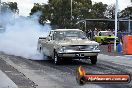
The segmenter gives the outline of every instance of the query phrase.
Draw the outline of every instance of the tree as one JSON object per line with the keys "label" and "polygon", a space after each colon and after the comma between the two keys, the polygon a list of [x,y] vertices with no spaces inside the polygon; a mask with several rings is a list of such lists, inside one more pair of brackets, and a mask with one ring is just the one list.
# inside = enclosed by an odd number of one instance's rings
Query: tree
{"label": "tree", "polygon": [[18,10],[17,3],[15,2],[8,2],[8,5],[10,9],[14,12],[17,12]]}
{"label": "tree", "polygon": [[[90,12],[92,4],[91,0],[73,0],[73,12],[72,21],[71,18],[71,4],[70,0],[49,0],[48,4],[42,5],[39,4],[35,5],[34,6],[31,10],[31,11],[30,15],[34,15],[32,14],[38,11],[42,11],[42,14],[40,18],[42,22],[43,19],[43,21],[46,20],[50,20],[52,25],[56,25],[60,28],[70,28],[76,26],[74,25],[78,20],[87,18],[91,16],[89,10]],[[42,23],[41,21],[40,23]]]}
{"label": "tree", "polygon": [[[105,17],[108,19],[115,19],[115,5],[109,5],[108,7],[107,5],[107,10],[105,12]],[[105,23],[107,29],[114,29],[115,25],[114,27],[115,23],[113,22],[109,22]],[[118,17],[119,17],[119,16],[118,15]]]}
{"label": "tree", "polygon": [[31,10],[30,16],[31,15],[32,15],[37,12],[40,11],[42,11],[42,5],[38,3],[34,3],[34,5],[32,9]]}
{"label": "tree", "polygon": [[[38,3],[34,3],[34,5],[32,9],[31,10],[30,15],[34,15],[35,13],[40,12],[41,14],[39,18],[39,23],[43,25],[44,25],[45,21],[49,19],[47,17],[49,12],[47,11],[50,9],[46,8],[49,6],[43,3],[41,4]],[[46,15],[46,13],[47,13],[47,14]]]}
{"label": "tree", "polygon": [[[92,1],[90,0],[73,0],[72,5],[73,5],[72,14],[72,18],[71,15],[71,0],[49,0],[47,4],[39,5],[41,4],[34,5],[34,6],[31,10],[31,11],[30,15],[34,15],[32,14],[38,11],[41,11],[42,12],[42,16],[41,14],[39,21],[42,25],[44,21],[49,20],[51,21],[51,25],[56,25],[60,28],[76,28],[76,24],[78,21],[90,18],[105,18],[104,13],[106,9],[107,5],[100,2],[98,3],[94,3],[96,4],[92,5]],[[101,23],[102,26],[105,23]],[[88,26],[92,26],[94,25],[90,25]]]}
{"label": "tree", "polygon": [[132,7],[128,7],[126,8],[120,12],[120,17],[129,17],[129,15],[132,15]]}
{"label": "tree", "polygon": [[101,2],[97,3],[95,3],[92,7],[91,14],[92,12],[92,18],[105,18],[105,14],[104,16],[106,9],[107,11],[107,4],[104,4]]}
{"label": "tree", "polygon": [[92,7],[91,9],[92,5],[92,1],[90,0],[73,0],[73,16],[74,20],[80,20],[88,18],[91,18],[91,11]]}
{"label": "tree", "polygon": [[[93,4],[91,11],[91,18],[96,18],[98,19],[101,18],[99,19],[106,18],[105,15],[104,15],[107,9],[107,4],[102,4],[104,3],[101,2]],[[107,27],[103,25],[105,25],[105,22],[94,22],[93,26],[94,24],[94,28],[95,27],[98,29],[104,29]]]}
{"label": "tree", "polygon": [[2,2],[1,9],[2,14],[3,13],[10,10],[15,13],[19,13],[19,8],[18,10],[17,3],[15,2],[11,2],[5,3],[7,2]]}
{"label": "tree", "polygon": [[107,9],[105,13],[106,18],[110,19],[114,19],[115,17],[115,5],[109,5],[108,7],[107,5]]}
{"label": "tree", "polygon": [[[120,12],[120,18],[130,19],[129,18],[129,16],[132,15],[132,7],[128,7],[126,8]],[[129,24],[125,24],[128,22],[121,22],[120,25],[121,23],[120,28],[123,28],[120,30],[126,30],[128,25]]]}
{"label": "tree", "polygon": [[49,4],[50,8],[49,7],[50,15],[49,13],[50,17],[49,15],[51,23],[51,24],[59,26],[59,28],[65,28],[69,27],[69,23],[71,23],[71,22],[70,18],[71,20],[70,12],[70,0],[49,0]]}

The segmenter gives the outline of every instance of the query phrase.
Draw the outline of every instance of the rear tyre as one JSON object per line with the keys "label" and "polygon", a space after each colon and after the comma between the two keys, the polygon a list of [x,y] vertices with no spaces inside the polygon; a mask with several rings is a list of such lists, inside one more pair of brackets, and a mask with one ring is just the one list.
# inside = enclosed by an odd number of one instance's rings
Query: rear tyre
{"label": "rear tyre", "polygon": [[39,49],[40,54],[41,52],[42,58],[43,60],[45,57],[45,53],[44,55],[43,48],[41,46]]}
{"label": "rear tyre", "polygon": [[41,52],[41,47],[38,43],[37,48],[37,50],[40,54]]}
{"label": "rear tyre", "polygon": [[97,56],[93,56],[89,59],[91,60],[91,64],[95,65],[97,62]]}

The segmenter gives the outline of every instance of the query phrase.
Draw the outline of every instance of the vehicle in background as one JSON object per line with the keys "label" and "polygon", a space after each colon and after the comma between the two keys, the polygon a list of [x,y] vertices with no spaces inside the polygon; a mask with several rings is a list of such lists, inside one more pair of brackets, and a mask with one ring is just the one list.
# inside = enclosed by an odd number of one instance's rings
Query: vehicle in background
{"label": "vehicle in background", "polygon": [[55,64],[59,64],[60,63],[62,59],[90,59],[92,64],[96,64],[97,60],[97,56],[100,51],[99,48],[99,43],[95,42],[96,41],[91,41],[88,39],[83,31],[78,29],[57,29],[55,30],[51,30],[50,34],[45,38],[44,37],[40,37],[38,40],[38,45],[37,47],[38,51],[44,55],[51,57],[52,57],[52,60],[53,58]]}
{"label": "vehicle in background", "polygon": [[[100,31],[96,34],[98,35],[95,35],[95,38],[94,38],[96,42],[103,44],[114,43],[115,37],[112,31]],[[117,45],[119,42],[119,40],[117,36],[116,39]]]}

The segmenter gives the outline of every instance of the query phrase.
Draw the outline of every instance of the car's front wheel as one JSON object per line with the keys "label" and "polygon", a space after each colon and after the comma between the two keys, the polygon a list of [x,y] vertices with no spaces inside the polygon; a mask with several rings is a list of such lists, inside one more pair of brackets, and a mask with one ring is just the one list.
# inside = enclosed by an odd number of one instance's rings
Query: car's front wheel
{"label": "car's front wheel", "polygon": [[97,56],[93,56],[91,57],[90,58],[91,62],[94,66],[97,62]]}

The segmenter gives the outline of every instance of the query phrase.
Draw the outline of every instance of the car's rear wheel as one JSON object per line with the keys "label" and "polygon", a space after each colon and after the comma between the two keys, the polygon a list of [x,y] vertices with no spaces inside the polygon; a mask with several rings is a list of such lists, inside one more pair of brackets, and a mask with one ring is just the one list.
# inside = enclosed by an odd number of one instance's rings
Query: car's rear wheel
{"label": "car's rear wheel", "polygon": [[38,43],[37,48],[38,52],[42,53],[41,52],[41,48],[42,49],[40,45]]}
{"label": "car's rear wheel", "polygon": [[57,52],[54,51],[54,62],[57,66],[58,65],[60,64],[60,60],[58,56]]}
{"label": "car's rear wheel", "polygon": [[97,56],[93,56],[91,57],[90,58],[91,62],[94,66],[97,62]]}
{"label": "car's rear wheel", "polygon": [[46,58],[45,57],[45,54],[44,54],[42,46],[41,48],[40,46],[39,51],[42,55],[42,59]]}

